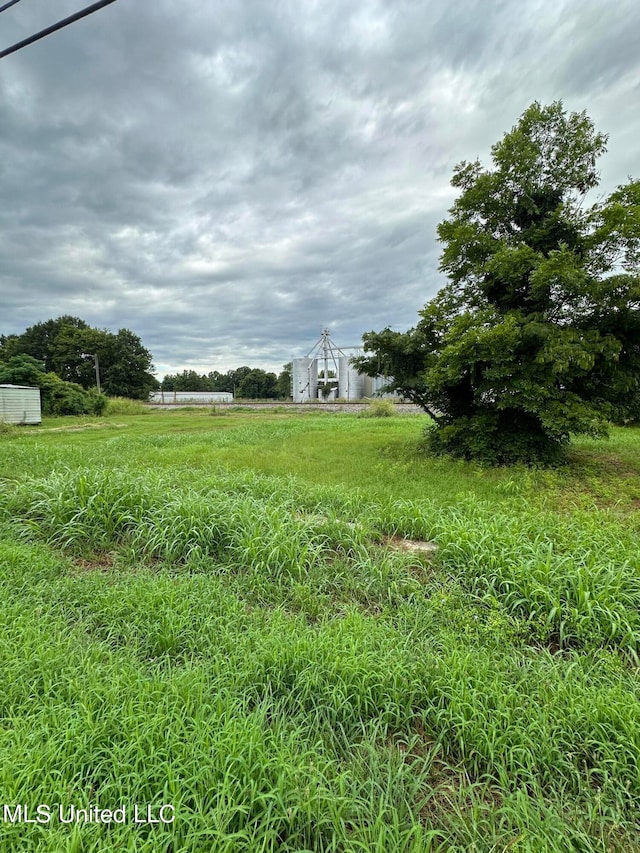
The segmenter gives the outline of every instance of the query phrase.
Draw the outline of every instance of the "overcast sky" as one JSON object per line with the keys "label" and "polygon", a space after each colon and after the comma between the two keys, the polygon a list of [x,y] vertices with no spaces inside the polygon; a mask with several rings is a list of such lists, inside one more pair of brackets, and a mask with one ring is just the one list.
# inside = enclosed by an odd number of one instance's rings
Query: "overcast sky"
{"label": "overcast sky", "polygon": [[[243,364],[277,370],[293,356],[306,355],[327,325],[337,345],[356,345],[365,330],[414,326],[418,310],[442,287],[436,229],[455,197],[449,182],[455,163],[478,157],[488,165],[490,145],[510,129],[531,102],[561,99],[569,110],[585,110],[609,137],[608,153],[600,160],[603,192],[640,174],[640,2],[636,0],[388,0],[227,0],[118,0],[102,10],[0,61],[0,331],[8,335],[60,314],[72,314],[99,328],[134,330],[153,355],[158,376],[184,369],[225,371]],[[0,50],[89,4],[90,0],[24,0],[0,15]]]}

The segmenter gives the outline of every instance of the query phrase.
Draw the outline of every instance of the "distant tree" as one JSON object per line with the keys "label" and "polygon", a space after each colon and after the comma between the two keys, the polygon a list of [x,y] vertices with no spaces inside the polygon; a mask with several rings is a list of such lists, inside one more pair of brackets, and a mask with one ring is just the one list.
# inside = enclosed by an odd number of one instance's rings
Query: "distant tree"
{"label": "distant tree", "polygon": [[280,399],[287,400],[291,399],[292,395],[292,362],[289,362],[284,365],[282,370],[278,376],[277,383],[278,396]]}
{"label": "distant tree", "polygon": [[79,327],[64,324],[59,330],[49,349],[52,369],[62,380],[78,384],[85,388],[96,387],[96,378],[93,358],[89,360],[85,354],[98,355],[102,383],[107,360],[107,346],[110,333],[105,330],[95,329],[87,326]]}
{"label": "distant tree", "polygon": [[22,354],[10,357],[5,363],[0,363],[0,384],[6,384],[21,385],[35,387],[39,387],[40,380],[44,372],[44,366],[42,362],[28,355]]}
{"label": "distant tree", "polygon": [[240,398],[251,399],[276,399],[278,396],[278,389],[277,378],[275,373],[266,372],[261,369],[252,369],[241,378],[236,388],[236,396]]}
{"label": "distant tree", "polygon": [[229,387],[229,378],[227,375],[214,370],[208,373],[207,377],[210,383],[210,390],[218,392],[233,392],[233,386]]}
{"label": "distant tree", "polygon": [[234,393],[238,396],[246,398],[277,398],[280,394],[278,381],[274,374],[268,373],[261,369],[244,366],[230,370],[225,375],[215,370],[206,374],[199,374],[192,370],[185,370],[178,374],[166,374],[161,384],[162,389],[166,391],[209,391]]}
{"label": "distant tree", "polygon": [[170,391],[190,392],[213,391],[213,384],[207,375],[199,374],[196,371],[184,369],[181,373],[172,375],[170,374],[165,376],[161,384],[162,389]]}
{"label": "distant tree", "polygon": [[54,372],[60,379],[77,384],[86,389],[95,388],[96,381],[93,357],[87,358],[85,354],[98,357],[102,389],[108,395],[145,399],[158,384],[154,376],[151,353],[142,345],[140,338],[128,329],[120,329],[116,335],[108,331],[90,327],[81,319],[67,315],[29,327],[22,335],[14,335],[2,338],[0,352],[2,360],[6,361],[14,355],[23,354],[29,355],[41,362],[46,372]]}
{"label": "distant tree", "polygon": [[70,315],[65,315],[56,319],[52,319],[38,323],[30,327],[20,335],[2,336],[1,341],[0,353],[4,353],[3,360],[18,354],[26,354],[43,363],[45,372],[54,371],[53,353],[56,340],[63,328],[80,329],[88,329],[86,322]]}
{"label": "distant tree", "polygon": [[160,383],[160,389],[164,391],[177,391],[176,385],[176,381],[178,374],[166,374],[163,378]]}
{"label": "distant tree", "polygon": [[254,369],[246,365],[228,371],[227,374],[228,380],[232,382],[237,386],[241,383],[244,378]]}
{"label": "distant tree", "polygon": [[598,184],[596,160],[605,151],[606,137],[596,132],[586,113],[566,113],[559,101],[545,108],[534,102],[510,133],[492,147],[493,169],[483,169],[479,162],[458,164],[451,183],[462,192],[437,232],[444,247],[439,268],[449,276],[449,284],[421,312],[417,327],[403,334],[386,330],[364,336],[366,356],[358,361],[362,370],[394,376],[396,388],[430,412],[436,422],[428,437],[434,450],[495,463],[547,460],[560,456],[571,434],[604,435],[608,418],[624,419],[640,412],[640,182],[630,181],[601,202],[585,207],[585,195]]}
{"label": "distant tree", "polygon": [[152,355],[142,344],[140,338],[128,329],[119,329],[116,335],[110,335],[106,348],[102,382],[105,393],[112,396],[122,396],[134,399],[147,399],[150,392],[156,389],[159,384],[153,373]]}

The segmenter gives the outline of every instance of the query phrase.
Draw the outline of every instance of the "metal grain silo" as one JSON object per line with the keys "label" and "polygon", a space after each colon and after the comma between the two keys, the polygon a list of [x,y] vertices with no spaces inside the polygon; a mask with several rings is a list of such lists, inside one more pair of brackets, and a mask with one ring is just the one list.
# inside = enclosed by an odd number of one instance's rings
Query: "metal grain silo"
{"label": "metal grain silo", "polygon": [[364,398],[364,375],[360,374],[351,363],[351,358],[347,356],[343,356],[338,359],[339,381],[339,397],[348,400],[358,400]]}
{"label": "metal grain silo", "polygon": [[390,385],[393,389],[393,381],[392,377],[379,375],[371,379],[371,385],[370,396],[396,399],[398,396],[396,392],[392,390],[387,390]]}
{"label": "metal grain silo", "polygon": [[312,359],[307,357],[293,359],[292,364],[293,401],[299,403],[317,399],[318,390],[318,371],[317,358]]}

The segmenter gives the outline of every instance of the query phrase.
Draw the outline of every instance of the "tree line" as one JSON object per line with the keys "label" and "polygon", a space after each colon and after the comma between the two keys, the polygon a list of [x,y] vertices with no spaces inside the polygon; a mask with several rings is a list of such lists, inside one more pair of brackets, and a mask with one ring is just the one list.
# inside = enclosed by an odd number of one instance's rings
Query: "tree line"
{"label": "tree line", "polygon": [[[29,385],[40,387],[42,391],[43,410],[47,414],[76,414],[101,413],[106,405],[106,395],[145,400],[159,384],[154,376],[151,353],[143,346],[140,338],[128,329],[121,329],[116,333],[92,327],[80,318],[67,315],[35,324],[19,335],[0,335],[0,383]],[[97,393],[96,358],[98,367],[101,393]]]}
{"label": "tree line", "polygon": [[[291,363],[285,365],[279,375],[246,365],[223,373],[215,370],[203,375],[191,370],[166,375],[160,384],[153,374],[152,354],[143,345],[139,337],[128,329],[121,329],[116,333],[92,327],[80,318],[66,315],[35,324],[19,335],[0,335],[0,383],[27,385],[41,388],[44,414],[95,414],[104,410],[107,396],[119,396],[134,399],[147,400],[151,391],[159,389],[170,391],[229,391],[239,398],[252,399],[288,399],[290,395]],[[102,394],[98,393],[98,377]],[[99,374],[96,378],[96,358]]]}
{"label": "tree line", "polygon": [[165,391],[195,391],[228,392],[240,399],[289,399],[291,391],[291,363],[286,363],[279,375],[246,365],[223,373],[215,370],[204,375],[192,370],[185,370],[180,373],[165,375],[159,387]]}

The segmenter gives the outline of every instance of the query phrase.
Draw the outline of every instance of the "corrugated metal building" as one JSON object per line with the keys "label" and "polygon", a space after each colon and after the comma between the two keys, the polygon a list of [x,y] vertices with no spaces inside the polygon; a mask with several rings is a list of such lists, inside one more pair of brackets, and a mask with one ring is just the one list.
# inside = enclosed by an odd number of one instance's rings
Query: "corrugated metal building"
{"label": "corrugated metal building", "polygon": [[36,387],[0,384],[0,421],[12,424],[27,424],[36,425],[42,422],[40,389]]}
{"label": "corrugated metal building", "polygon": [[155,391],[150,396],[150,402],[157,404],[211,404],[233,402],[235,396],[230,392],[215,392],[203,391],[199,392],[173,391]]}

